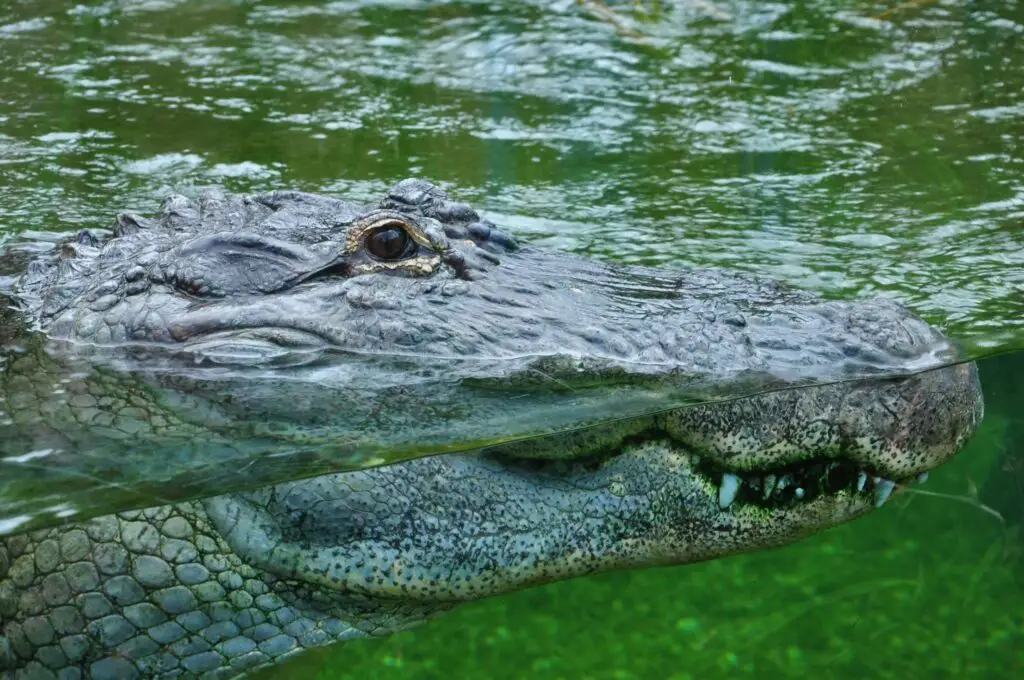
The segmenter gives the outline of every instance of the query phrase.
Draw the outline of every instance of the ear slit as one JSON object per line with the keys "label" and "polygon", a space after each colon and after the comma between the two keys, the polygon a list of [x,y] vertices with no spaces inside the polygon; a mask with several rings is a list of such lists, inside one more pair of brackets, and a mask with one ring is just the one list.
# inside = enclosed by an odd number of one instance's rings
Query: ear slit
{"label": "ear slit", "polygon": [[307,272],[303,272],[285,282],[280,290],[287,290],[308,281],[326,277],[335,276],[343,278],[349,278],[352,274],[351,266],[345,258],[339,256],[334,259],[326,263],[321,267]]}

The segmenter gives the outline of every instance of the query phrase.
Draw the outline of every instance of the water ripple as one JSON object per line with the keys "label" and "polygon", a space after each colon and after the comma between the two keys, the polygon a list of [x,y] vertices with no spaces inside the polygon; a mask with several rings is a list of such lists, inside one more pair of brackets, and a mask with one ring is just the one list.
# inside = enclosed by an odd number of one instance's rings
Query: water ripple
{"label": "water ripple", "polygon": [[0,13],[1,161],[9,187],[0,197],[0,227],[9,230],[74,229],[105,224],[116,209],[152,210],[161,192],[217,182],[238,190],[262,190],[279,185],[343,192],[366,201],[395,179],[411,174],[428,175],[530,239],[603,258],[675,266],[715,265],[761,272],[838,297],[890,294],[966,339],[1021,331],[1023,153],[1017,132],[1024,107],[1019,74],[1024,67],[1023,19],[1011,5],[921,7],[884,22],[837,2],[660,3],[660,14],[641,14],[631,2],[611,3],[638,35],[630,36],[588,15],[572,0],[496,4],[469,0],[383,2],[272,3],[109,2],[64,8],[47,3],[17,5]]}

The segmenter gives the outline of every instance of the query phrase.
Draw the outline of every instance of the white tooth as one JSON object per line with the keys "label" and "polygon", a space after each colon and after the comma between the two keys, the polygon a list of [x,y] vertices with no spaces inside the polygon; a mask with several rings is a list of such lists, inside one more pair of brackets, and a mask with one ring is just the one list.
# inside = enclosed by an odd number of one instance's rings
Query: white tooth
{"label": "white tooth", "polygon": [[775,476],[771,474],[767,474],[764,479],[764,487],[762,491],[762,498],[766,500],[769,498],[771,494],[774,490],[776,482]]}
{"label": "white tooth", "polygon": [[865,488],[868,476],[865,472],[861,471],[858,475],[857,484],[857,491],[862,492]]}
{"label": "white tooth", "polygon": [[805,490],[801,487],[797,487],[795,491],[795,496],[798,500],[803,498],[805,494]]}
{"label": "white tooth", "polygon": [[883,479],[877,484],[874,495],[874,508],[881,508],[890,496],[895,486],[895,482],[887,479]]}
{"label": "white tooth", "polygon": [[929,477],[929,473],[927,471],[919,474],[916,478],[917,482],[922,484],[927,481]]}
{"label": "white tooth", "polygon": [[787,476],[782,476],[784,477],[779,478],[777,482],[776,487],[778,490],[782,490],[786,488],[790,485],[792,481],[791,477]]}
{"label": "white tooth", "polygon": [[737,495],[741,479],[737,476],[730,473],[725,473],[722,477],[718,495],[718,501],[720,509],[726,509],[733,503]]}

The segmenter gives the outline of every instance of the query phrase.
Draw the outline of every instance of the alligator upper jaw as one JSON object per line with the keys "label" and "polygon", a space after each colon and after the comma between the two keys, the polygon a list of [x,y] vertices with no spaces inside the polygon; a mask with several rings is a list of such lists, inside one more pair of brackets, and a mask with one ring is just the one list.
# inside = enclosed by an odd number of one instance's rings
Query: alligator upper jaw
{"label": "alligator upper jaw", "polygon": [[683,461],[674,468],[687,482],[697,479],[721,512],[726,512],[735,506],[748,506],[769,511],[785,511],[816,500],[847,499],[868,507],[880,508],[894,495],[913,483],[924,483],[929,477],[928,471],[897,479],[887,477],[885,473],[848,459],[823,457],[810,450],[799,460],[788,464],[743,470],[726,467],[712,459],[701,455],[673,440],[665,433],[648,431],[642,436],[628,438],[618,450],[582,460],[540,459],[518,459],[496,456],[490,457],[520,474],[556,477],[568,480],[577,486],[588,487],[607,462],[622,456],[629,457],[642,443],[659,442],[665,454]]}
{"label": "alligator upper jaw", "polygon": [[[927,473],[955,455],[977,429],[983,417],[983,401],[975,365],[968,362],[904,377],[826,384],[757,394],[725,402],[713,402],[667,411],[650,418],[641,432],[623,423],[603,436],[562,438],[562,444],[571,451],[590,441],[607,441],[613,433],[621,433],[618,448],[588,457],[584,450],[579,462],[567,461],[556,465],[533,462],[535,468],[579,478],[591,473],[604,461],[629,449],[631,443],[661,439],[669,441],[671,451],[682,450],[689,458],[690,469],[714,485],[719,506],[723,511],[738,503],[773,509],[840,494],[869,499],[878,508],[904,486],[927,479]],[[560,440],[549,437],[547,446],[535,445],[528,455],[533,459],[555,458]]]}

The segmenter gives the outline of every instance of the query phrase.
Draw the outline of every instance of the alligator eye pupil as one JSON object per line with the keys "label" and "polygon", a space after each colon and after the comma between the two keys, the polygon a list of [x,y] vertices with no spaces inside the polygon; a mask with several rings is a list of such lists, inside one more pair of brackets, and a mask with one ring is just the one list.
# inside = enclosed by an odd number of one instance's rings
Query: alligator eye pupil
{"label": "alligator eye pupil", "polygon": [[366,242],[369,253],[378,260],[391,261],[401,259],[410,255],[413,247],[414,243],[405,230],[398,226],[386,226],[375,230],[370,234]]}

